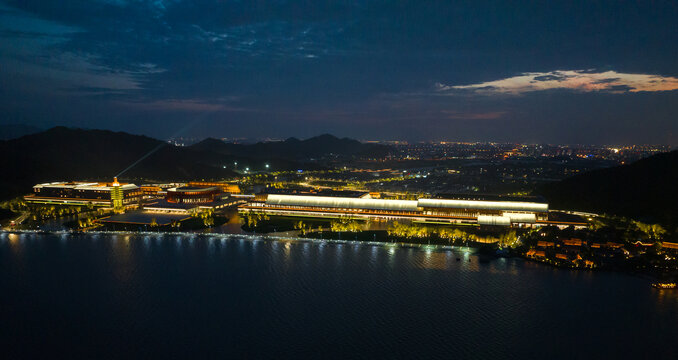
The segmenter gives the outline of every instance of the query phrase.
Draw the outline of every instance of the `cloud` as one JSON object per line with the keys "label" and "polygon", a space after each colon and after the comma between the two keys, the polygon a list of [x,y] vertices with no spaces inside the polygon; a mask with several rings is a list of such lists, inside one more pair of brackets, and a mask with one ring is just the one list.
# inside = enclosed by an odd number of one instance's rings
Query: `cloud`
{"label": "cloud", "polygon": [[167,10],[167,6],[172,5],[181,1],[182,0],[135,0],[137,1],[129,0],[98,0],[98,1],[107,5],[122,7],[133,6],[140,6],[145,7],[152,11],[156,16],[160,16],[164,14]]}
{"label": "cloud", "polygon": [[146,102],[137,101],[133,102],[122,102],[119,104],[135,109],[153,111],[175,111],[198,112],[215,112],[219,111],[226,112],[251,112],[256,110],[232,106],[223,103],[215,102],[208,102],[197,99],[165,99]]}
{"label": "cloud", "polygon": [[453,85],[437,84],[437,92],[442,93],[453,93],[464,90],[490,94],[508,94],[517,95],[530,92],[558,89],[567,89],[580,92],[598,92],[619,93],[654,92],[678,90],[678,78],[658,75],[644,74],[619,73],[614,71],[598,72],[587,70],[558,70],[549,72],[537,72],[523,73],[514,77],[468,85]]}
{"label": "cloud", "polygon": [[134,91],[142,89],[149,76],[167,71],[152,62],[130,62],[123,67],[108,65],[98,54],[81,51],[69,51],[64,48],[74,36],[86,33],[85,29],[39,18],[28,12],[8,7],[0,3],[0,64],[0,75],[7,74],[25,90],[53,93],[59,91],[81,94],[118,94],[124,91]]}

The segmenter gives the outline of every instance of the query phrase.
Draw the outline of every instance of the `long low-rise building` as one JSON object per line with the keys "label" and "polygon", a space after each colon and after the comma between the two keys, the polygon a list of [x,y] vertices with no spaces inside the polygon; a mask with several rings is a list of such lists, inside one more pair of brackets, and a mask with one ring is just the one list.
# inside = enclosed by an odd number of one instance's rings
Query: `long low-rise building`
{"label": "long low-rise building", "polygon": [[424,198],[416,200],[398,200],[324,196],[272,194],[264,194],[256,197],[251,201],[241,207],[241,211],[251,211],[282,215],[301,216],[333,217],[348,216],[383,219],[387,220],[404,218],[413,220],[424,221],[456,223],[477,223],[483,225],[498,225],[507,226],[519,224],[534,224],[548,221],[548,204],[544,202],[518,201],[496,201],[453,199],[440,199]]}
{"label": "long low-rise building", "polygon": [[121,206],[136,205],[139,201],[142,195],[141,189],[134,184],[120,183],[115,178],[114,181],[109,183],[97,182],[57,182],[38,184],[33,187],[33,194],[24,197],[25,201],[30,203],[51,204],[78,205],[107,206]]}

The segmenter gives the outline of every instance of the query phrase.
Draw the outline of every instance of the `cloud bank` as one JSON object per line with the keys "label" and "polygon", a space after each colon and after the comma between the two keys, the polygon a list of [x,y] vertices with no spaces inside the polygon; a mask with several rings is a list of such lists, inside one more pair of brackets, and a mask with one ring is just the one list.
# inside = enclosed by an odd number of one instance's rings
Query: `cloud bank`
{"label": "cloud bank", "polygon": [[506,94],[517,95],[531,92],[558,89],[567,89],[582,92],[600,92],[621,93],[654,92],[678,90],[678,77],[667,77],[659,75],[643,74],[619,73],[614,71],[598,72],[587,70],[558,70],[549,72],[536,72],[524,73],[520,75],[503,79],[467,85],[453,85],[437,84],[437,92],[450,93],[459,91],[468,90],[480,93],[493,94]]}

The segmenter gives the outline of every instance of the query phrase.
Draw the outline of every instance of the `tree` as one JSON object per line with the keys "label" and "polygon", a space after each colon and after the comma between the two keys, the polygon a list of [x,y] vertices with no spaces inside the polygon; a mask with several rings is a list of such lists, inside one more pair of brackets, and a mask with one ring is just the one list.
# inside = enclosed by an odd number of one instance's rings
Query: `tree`
{"label": "tree", "polygon": [[337,232],[359,232],[361,229],[361,225],[358,221],[353,219],[349,217],[343,217],[336,221],[332,221],[330,225],[332,231]]}
{"label": "tree", "polygon": [[635,221],[632,223],[650,239],[657,241],[661,240],[665,236],[667,232],[661,225],[657,224],[646,224],[639,221]]}
{"label": "tree", "polygon": [[657,224],[653,224],[652,227],[652,231],[653,235],[656,240],[662,240],[667,233],[667,232],[663,227]]}
{"label": "tree", "polygon": [[513,247],[517,246],[518,242],[518,238],[515,230],[512,230],[507,232],[500,235],[499,240],[501,246],[504,247],[504,246]]}
{"label": "tree", "polygon": [[203,209],[199,214],[199,216],[202,220],[204,226],[209,227],[213,225],[214,225],[214,216],[213,218],[214,210],[212,209]]}

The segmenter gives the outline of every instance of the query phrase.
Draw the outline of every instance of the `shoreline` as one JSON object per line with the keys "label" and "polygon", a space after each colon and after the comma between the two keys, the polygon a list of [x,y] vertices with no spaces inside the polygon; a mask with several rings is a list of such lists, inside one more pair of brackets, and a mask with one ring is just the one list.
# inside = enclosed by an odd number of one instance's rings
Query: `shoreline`
{"label": "shoreline", "polygon": [[540,264],[553,268],[571,271],[607,271],[621,273],[634,276],[638,276],[652,282],[661,280],[656,276],[649,273],[609,267],[583,268],[563,266],[533,259],[510,251],[504,255],[481,253],[479,251],[484,243],[472,243],[468,246],[411,243],[405,242],[392,242],[328,239],[305,237],[293,237],[262,234],[243,234],[176,232],[124,231],[89,231],[83,232],[79,231],[17,230],[9,230],[1,229],[0,234],[14,234],[21,235],[26,234],[49,235],[117,235],[169,236],[197,237],[206,239],[221,238],[245,239],[249,241],[254,241],[258,240],[303,243],[332,244],[348,244],[388,248],[413,249],[421,250],[426,252],[441,251],[453,252],[458,251],[471,250],[486,262],[488,257],[493,259],[506,258],[513,258]]}
{"label": "shoreline", "polygon": [[212,238],[218,237],[225,238],[246,238],[250,240],[266,240],[296,242],[332,243],[343,244],[361,244],[374,246],[408,248],[413,248],[427,250],[440,250],[451,251],[457,249],[477,249],[477,247],[471,246],[463,246],[409,243],[405,242],[391,242],[369,241],[328,239],[304,237],[291,237],[261,234],[239,234],[217,233],[166,232],[122,231],[88,231],[84,232],[66,231],[24,230],[0,230],[0,234],[29,234],[52,235],[146,235],[144,236],[153,235],[170,236],[175,235],[191,237]]}

